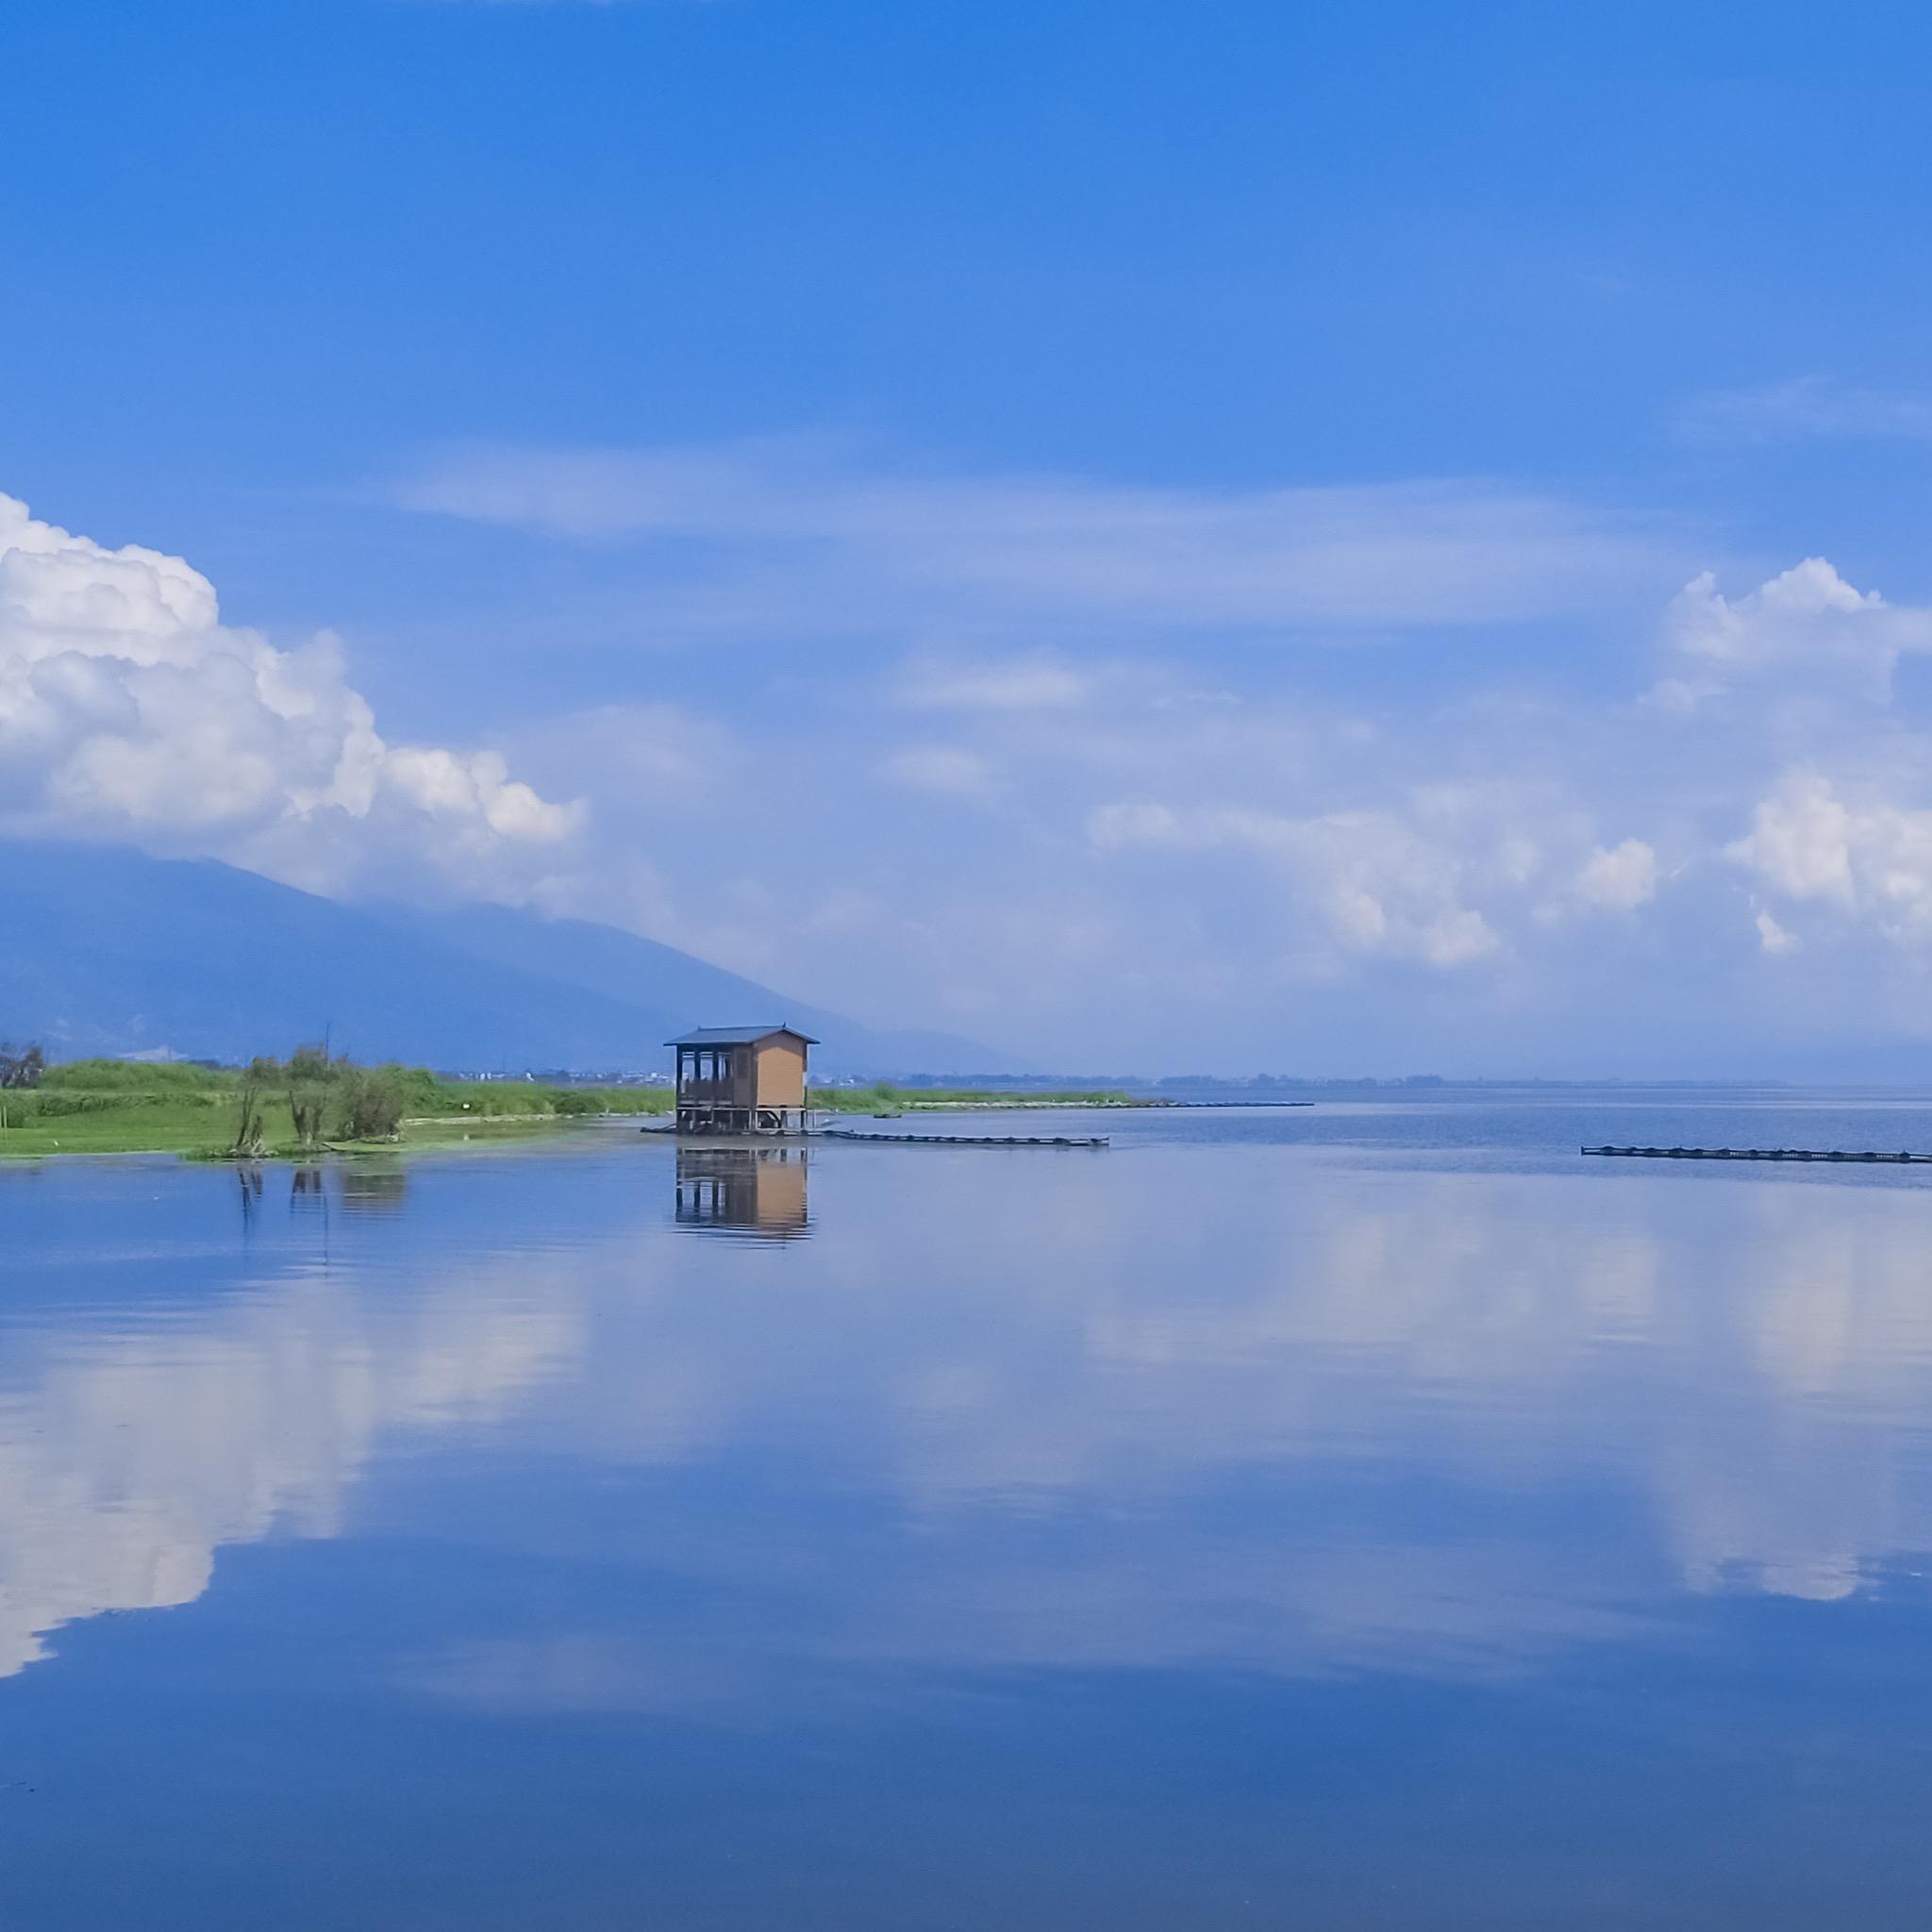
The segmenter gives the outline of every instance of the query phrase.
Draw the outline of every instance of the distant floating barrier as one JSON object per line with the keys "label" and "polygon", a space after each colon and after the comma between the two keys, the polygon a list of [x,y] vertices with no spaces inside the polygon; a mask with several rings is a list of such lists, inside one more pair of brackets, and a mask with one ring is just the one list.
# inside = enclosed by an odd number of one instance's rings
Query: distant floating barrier
{"label": "distant floating barrier", "polygon": [[1154,1104],[1182,1109],[1200,1110],[1221,1108],[1311,1108],[1318,1103],[1308,1099],[1266,1100],[1237,1099],[1233,1100],[1184,1100],[1165,1101]]}
{"label": "distant floating barrier", "polygon": [[906,1134],[883,1134],[845,1129],[824,1129],[813,1137],[871,1143],[998,1147],[1104,1148],[1110,1145],[1110,1137],[1006,1137]]}
{"label": "distant floating barrier", "polygon": [[1788,1149],[1748,1149],[1602,1145],[1580,1147],[1580,1155],[1591,1157],[1674,1159],[1815,1162],[1874,1164],[1932,1164],[1932,1153]]}

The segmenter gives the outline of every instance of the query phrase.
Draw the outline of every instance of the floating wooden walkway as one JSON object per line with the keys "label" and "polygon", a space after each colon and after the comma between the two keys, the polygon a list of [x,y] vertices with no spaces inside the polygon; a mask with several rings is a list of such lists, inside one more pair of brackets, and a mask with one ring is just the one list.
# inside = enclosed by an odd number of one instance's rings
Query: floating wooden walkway
{"label": "floating wooden walkway", "polygon": [[1932,1153],[1784,1149],[1748,1149],[1603,1145],[1580,1147],[1583,1156],[1673,1159],[1820,1162],[1835,1163],[1932,1164]]}
{"label": "floating wooden walkway", "polygon": [[873,1143],[995,1147],[1105,1148],[1110,1144],[1110,1137],[1004,1137],[911,1134],[903,1133],[882,1134],[854,1130],[827,1128],[813,1137]]}

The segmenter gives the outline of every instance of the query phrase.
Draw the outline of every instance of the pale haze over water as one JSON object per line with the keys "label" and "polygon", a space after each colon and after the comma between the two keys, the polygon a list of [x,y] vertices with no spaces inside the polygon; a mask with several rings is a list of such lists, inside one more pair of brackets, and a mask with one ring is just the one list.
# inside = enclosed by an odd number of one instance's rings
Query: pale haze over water
{"label": "pale haze over water", "polygon": [[[1598,1091],[1108,1117],[1103,1153],[818,1145],[739,1156],[599,1130],[539,1150],[307,1172],[125,1161],[0,1172],[10,1291],[0,1307],[0,1924],[49,1928],[881,1927],[1345,1927],[1920,1926],[1932,1873],[1923,1824],[1932,1761],[1932,1184],[1922,1171],[1664,1166],[1579,1159],[1582,1141],[1932,1149],[1932,1101]],[[1014,1132],[1095,1132],[1095,1116],[1026,1114]]]}

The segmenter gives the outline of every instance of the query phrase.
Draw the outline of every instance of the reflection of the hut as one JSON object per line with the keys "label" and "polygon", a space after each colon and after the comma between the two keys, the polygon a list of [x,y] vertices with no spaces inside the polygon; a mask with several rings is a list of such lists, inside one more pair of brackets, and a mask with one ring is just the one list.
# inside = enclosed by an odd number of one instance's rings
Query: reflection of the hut
{"label": "reflection of the hut", "polygon": [[784,1240],[806,1234],[808,1224],[807,1199],[807,1151],[802,1147],[681,1147],[676,1154],[676,1221],[680,1225]]}

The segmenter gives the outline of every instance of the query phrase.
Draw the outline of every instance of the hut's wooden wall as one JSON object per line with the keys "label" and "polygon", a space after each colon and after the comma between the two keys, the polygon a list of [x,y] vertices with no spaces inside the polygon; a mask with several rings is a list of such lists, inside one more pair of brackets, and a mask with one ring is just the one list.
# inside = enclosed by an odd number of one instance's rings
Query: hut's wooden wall
{"label": "hut's wooden wall", "polygon": [[757,1048],[757,1107],[796,1108],[806,1105],[806,1050],[797,1041],[774,1037]]}

